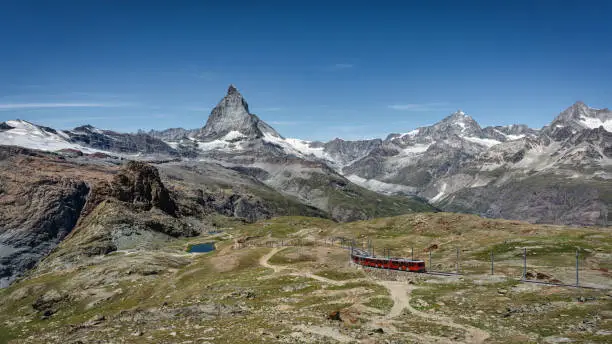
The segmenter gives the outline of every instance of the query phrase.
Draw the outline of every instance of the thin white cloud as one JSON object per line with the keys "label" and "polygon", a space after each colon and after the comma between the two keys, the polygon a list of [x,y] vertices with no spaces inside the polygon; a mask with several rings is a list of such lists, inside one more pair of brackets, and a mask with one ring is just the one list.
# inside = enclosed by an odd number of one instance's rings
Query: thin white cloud
{"label": "thin white cloud", "polygon": [[446,103],[436,102],[438,103],[414,103],[398,104],[388,105],[389,109],[401,111],[436,111],[443,110]]}
{"label": "thin white cloud", "polygon": [[334,65],[334,69],[345,69],[354,68],[355,66],[354,64],[344,63],[338,63]]}
{"label": "thin white cloud", "polygon": [[111,103],[48,103],[5,103],[0,105],[0,111],[5,110],[37,109],[54,108],[88,108],[111,107],[117,107],[126,106],[129,104]]}

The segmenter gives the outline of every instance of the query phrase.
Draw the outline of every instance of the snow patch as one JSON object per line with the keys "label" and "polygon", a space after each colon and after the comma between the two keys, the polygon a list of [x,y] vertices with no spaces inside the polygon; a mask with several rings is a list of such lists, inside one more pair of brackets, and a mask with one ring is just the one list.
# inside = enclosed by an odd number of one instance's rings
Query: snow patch
{"label": "snow patch", "polygon": [[239,139],[245,137],[245,135],[238,131],[231,131],[225,135],[222,139],[222,140],[229,141]]}
{"label": "snow patch", "polygon": [[66,138],[66,134],[61,135],[46,131],[33,124],[26,121],[18,120],[10,120],[5,122],[10,126],[14,128],[6,131],[0,132],[0,144],[18,146],[26,148],[47,151],[56,151],[64,149],[72,149],[79,150],[85,153],[103,152],[103,151],[85,147],[69,142]]}
{"label": "snow patch", "polygon": [[522,138],[526,136],[523,134],[517,135],[513,135],[509,134],[505,136],[508,138],[506,139],[511,140],[517,140]]}
{"label": "snow patch", "polygon": [[[506,139],[510,141],[515,140],[521,139],[522,138],[526,136],[524,134],[514,135],[510,134],[506,134],[501,131],[497,129],[494,129],[494,131],[503,136],[507,138]],[[505,126],[508,127],[512,127],[510,126]]]}
{"label": "snow patch", "polygon": [[502,143],[499,141],[491,139],[487,139],[475,137],[466,137],[468,136],[462,138],[466,140],[483,146],[490,147]]}
{"label": "snow patch", "polygon": [[217,149],[224,149],[226,148],[231,144],[224,140],[215,140],[213,141],[205,142],[199,141],[197,142],[198,146],[198,148],[205,151]]}
{"label": "snow patch", "polygon": [[179,144],[179,142],[173,141],[162,141],[165,143],[169,146],[174,149],[178,149],[177,148]]}
{"label": "snow patch", "polygon": [[599,126],[603,126],[606,131],[612,132],[612,119],[604,121],[598,118],[586,117],[582,116],[580,119],[580,123],[584,126],[590,129],[595,129],[601,127]]}
{"label": "snow patch", "polygon": [[325,152],[323,147],[310,147],[311,142],[303,140],[291,138],[285,138],[285,139],[272,135],[268,133],[264,133],[263,140],[272,143],[276,144],[280,146],[288,153],[303,157],[311,156],[331,162],[333,162],[329,157],[327,153]]}
{"label": "snow patch", "polygon": [[468,187],[472,188],[481,187],[488,185],[490,183],[491,179],[482,177],[483,176],[477,175],[474,180],[472,184]]}
{"label": "snow patch", "polygon": [[367,179],[360,177],[356,175],[351,175],[346,178],[352,182],[367,189],[377,192],[385,194],[408,193],[415,193],[415,188],[403,185],[387,183],[379,181],[375,179]]}
{"label": "snow patch", "polygon": [[406,136],[413,137],[417,135],[420,131],[419,129],[414,129],[416,130],[413,130],[407,133],[405,133],[399,136],[401,138],[405,137]]}
{"label": "snow patch", "polygon": [[446,188],[447,188],[447,184],[444,182],[438,194],[432,198],[431,197],[430,202],[434,203],[440,200],[444,197]]}
{"label": "snow patch", "polygon": [[407,147],[403,149],[402,148],[402,153],[408,155],[416,154],[425,152],[432,145],[430,144],[415,144],[417,145]]}
{"label": "snow patch", "polygon": [[326,155],[323,147],[310,147],[310,141],[303,140],[291,138],[286,138],[285,141],[288,144],[294,149],[299,152],[306,155],[313,155],[318,158],[325,159]]}

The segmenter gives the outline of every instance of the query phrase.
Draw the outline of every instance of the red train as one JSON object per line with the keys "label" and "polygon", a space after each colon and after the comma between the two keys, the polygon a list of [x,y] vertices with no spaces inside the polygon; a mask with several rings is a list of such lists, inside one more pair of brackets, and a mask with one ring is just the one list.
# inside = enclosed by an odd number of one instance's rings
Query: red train
{"label": "red train", "polygon": [[417,272],[426,272],[425,262],[421,260],[414,260],[402,258],[393,258],[377,257],[373,257],[366,255],[361,255],[356,252],[350,255],[353,262],[360,265],[384,269],[391,269],[404,271]]}

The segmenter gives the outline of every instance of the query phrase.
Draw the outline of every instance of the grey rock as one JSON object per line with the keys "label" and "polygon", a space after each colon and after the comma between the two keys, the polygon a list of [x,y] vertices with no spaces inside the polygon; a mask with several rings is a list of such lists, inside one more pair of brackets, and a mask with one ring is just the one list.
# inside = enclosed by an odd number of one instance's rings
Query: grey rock
{"label": "grey rock", "polygon": [[0,131],[4,131],[12,129],[13,129],[15,128],[9,125],[5,122],[0,122]]}
{"label": "grey rock", "polygon": [[177,156],[178,152],[161,140],[144,133],[130,134],[119,133],[108,130],[101,130],[89,125],[77,127],[72,130],[62,132],[69,137],[69,141],[83,146],[111,152],[128,153],[165,154],[172,156]]}
{"label": "grey rock", "polygon": [[254,115],[249,112],[248,104],[236,88],[236,87],[230,84],[227,94],[217,105],[212,111],[203,129],[194,137],[206,141],[210,141],[222,138],[232,131],[236,131],[251,139],[256,138],[261,138],[266,134],[281,137],[274,129]]}

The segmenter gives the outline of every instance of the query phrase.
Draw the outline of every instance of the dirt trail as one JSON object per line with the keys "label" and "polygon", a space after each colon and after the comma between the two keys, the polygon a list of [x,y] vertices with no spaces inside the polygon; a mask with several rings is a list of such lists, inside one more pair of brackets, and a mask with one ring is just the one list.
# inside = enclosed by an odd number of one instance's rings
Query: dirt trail
{"label": "dirt trail", "polygon": [[401,315],[403,309],[407,309],[414,315],[427,319],[432,320],[439,324],[453,328],[462,330],[466,332],[465,343],[482,343],[489,337],[489,333],[473,326],[459,324],[447,317],[420,311],[414,308],[410,304],[410,294],[414,287],[399,282],[391,281],[381,281],[375,280],[379,285],[383,286],[389,291],[394,302],[392,309],[386,317],[389,318],[393,318]]}
{"label": "dirt trail", "polygon": [[[290,274],[294,276],[300,276],[314,279],[326,283],[334,285],[342,285],[353,282],[366,280],[370,280],[384,287],[388,290],[393,301],[393,306],[387,315],[373,320],[372,323],[383,322],[388,322],[401,315],[404,309],[408,309],[411,314],[427,319],[431,320],[441,325],[465,331],[466,335],[465,342],[470,344],[475,343],[480,344],[490,337],[489,333],[473,326],[459,324],[447,317],[420,311],[414,308],[410,304],[410,294],[415,288],[407,284],[400,282],[379,280],[374,278],[362,279],[354,279],[342,281],[337,281],[326,278],[311,273],[299,271]],[[280,265],[273,265],[269,264],[269,259],[284,248],[273,248],[269,253],[261,257],[259,261],[260,265],[272,269],[276,272],[292,268]],[[425,335],[408,333],[403,333],[411,337],[424,339],[431,343],[453,343],[448,338]],[[348,340],[349,338],[338,333],[326,333],[318,329],[320,334],[330,337],[342,342]],[[396,332],[394,328],[385,326],[392,332]]]}
{"label": "dirt trail", "polygon": [[393,301],[393,305],[389,313],[384,317],[388,319],[397,317],[401,315],[404,309],[410,307],[410,299],[408,295],[408,285],[395,282],[395,283],[387,281],[376,281],[376,283],[383,286],[388,290]]}
{"label": "dirt trail", "polygon": [[285,248],[273,248],[270,252],[263,256],[259,259],[259,264],[264,267],[268,268],[273,269],[274,273],[279,272],[287,268],[287,267],[277,265],[273,265],[269,264],[269,259],[273,256],[280,251],[284,249]]}
{"label": "dirt trail", "polygon": [[[273,265],[269,263],[269,259],[271,259],[275,254],[284,249],[285,248],[273,248],[270,252],[263,256],[259,260],[259,264],[264,267],[269,268],[274,270],[274,272],[279,272],[285,270],[293,270],[292,268],[281,265]],[[307,272],[301,271],[290,273],[291,276],[296,276],[309,278],[317,280],[321,282],[330,284],[335,285],[342,285],[347,282],[333,280],[320,276]]]}

